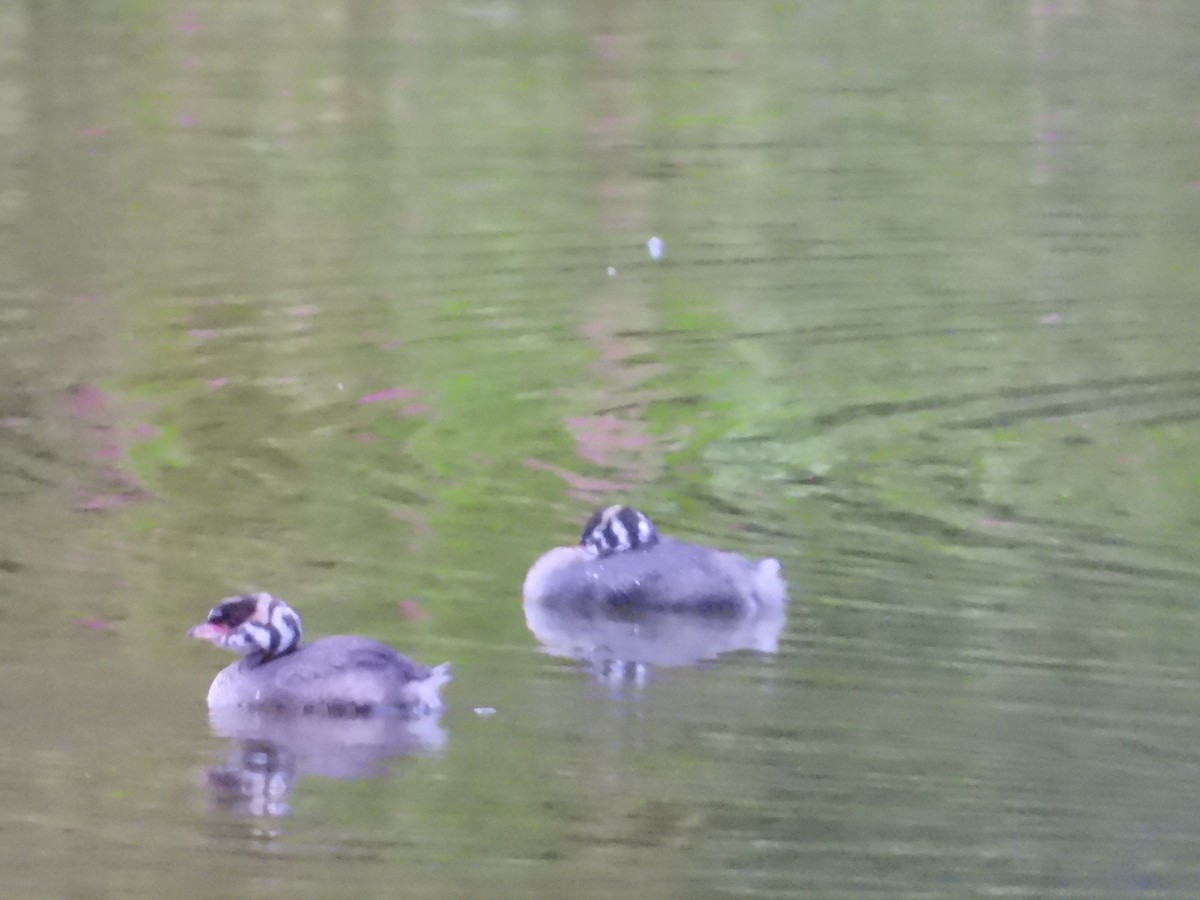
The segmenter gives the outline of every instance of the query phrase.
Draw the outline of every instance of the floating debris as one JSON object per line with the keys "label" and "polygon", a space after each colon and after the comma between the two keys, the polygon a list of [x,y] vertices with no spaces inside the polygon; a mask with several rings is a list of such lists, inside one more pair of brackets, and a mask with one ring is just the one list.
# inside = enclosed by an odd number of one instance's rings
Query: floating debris
{"label": "floating debris", "polygon": [[655,260],[661,259],[665,250],[665,245],[662,239],[657,236],[652,236],[647,242],[647,246],[650,257]]}

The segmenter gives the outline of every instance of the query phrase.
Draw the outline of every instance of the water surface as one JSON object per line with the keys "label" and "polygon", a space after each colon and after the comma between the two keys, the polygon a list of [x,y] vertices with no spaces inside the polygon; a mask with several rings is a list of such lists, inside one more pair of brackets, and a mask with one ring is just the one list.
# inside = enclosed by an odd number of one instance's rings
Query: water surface
{"label": "water surface", "polygon": [[[893,0],[844,4],[257,3],[23,4],[0,11],[0,661],[0,893],[6,897],[325,896],[516,897],[1195,897],[1200,887],[1197,564],[1200,410],[1196,84],[1200,21],[1191,2],[1002,3],[957,7]],[[443,738],[363,779],[298,777],[285,816],[253,815],[218,803],[205,774],[232,750],[209,726],[202,698],[224,658],[183,635],[219,597],[256,587],[293,601],[312,633],[367,633],[430,663],[453,662]],[[793,591],[777,653],[746,651],[616,684],[546,651],[526,627],[518,593],[525,568],[546,547],[572,541],[591,508],[620,499],[639,505],[668,533],[782,561]]]}

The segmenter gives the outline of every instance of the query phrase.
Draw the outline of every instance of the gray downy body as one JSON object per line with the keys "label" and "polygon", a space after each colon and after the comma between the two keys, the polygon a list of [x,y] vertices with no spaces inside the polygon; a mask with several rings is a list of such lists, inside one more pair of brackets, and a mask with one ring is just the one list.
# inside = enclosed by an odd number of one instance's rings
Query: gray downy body
{"label": "gray downy body", "polygon": [[265,659],[262,653],[253,653],[227,666],[215,677],[208,694],[209,707],[238,706],[293,712],[350,715],[392,710],[415,716],[441,709],[438,689],[451,678],[446,664],[432,668],[411,661],[392,648],[370,639],[353,636],[330,636],[303,645],[285,655]]}
{"label": "gray downy body", "polygon": [[611,507],[596,514],[586,525],[579,545],[553,548],[536,561],[527,574],[523,590],[525,603],[558,603],[581,609],[592,607],[643,609],[667,612],[731,616],[751,615],[762,609],[782,608],[786,601],[786,586],[778,561],[770,558],[753,561],[734,553],[660,536],[643,514],[626,507]]}
{"label": "gray downy body", "polygon": [[303,645],[300,615],[283,601],[266,593],[226,597],[210,610],[205,622],[189,630],[189,635],[240,654],[242,658],[219,672],[207,693],[209,709],[237,708],[340,716],[368,714],[390,710],[414,716],[440,711],[443,707],[438,693],[442,685],[451,680],[448,663],[431,668],[412,661],[392,648],[369,638],[353,636],[328,637]]}

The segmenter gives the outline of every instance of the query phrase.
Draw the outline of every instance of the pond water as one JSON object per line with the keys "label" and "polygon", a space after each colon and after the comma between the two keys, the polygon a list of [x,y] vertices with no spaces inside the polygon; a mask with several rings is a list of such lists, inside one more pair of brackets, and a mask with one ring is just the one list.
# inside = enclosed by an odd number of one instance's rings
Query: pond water
{"label": "pond water", "polygon": [[[1194,897],[1200,894],[1200,618],[1195,601],[1200,520],[1199,9],[1191,0],[939,4],[902,0],[841,3],[255,2],[107,2],[0,7],[0,897],[689,897]],[[573,661],[528,628],[519,595],[525,569],[545,548],[573,541],[590,511],[614,501],[638,505],[667,533],[782,562],[791,598],[780,628],[702,662],[628,670]],[[387,758],[357,759],[346,734],[292,735],[299,754],[221,736],[203,701],[223,654],[184,635],[218,598],[251,588],[274,591],[297,606],[312,634],[363,633],[455,671],[446,713],[419,736],[391,736]]]}

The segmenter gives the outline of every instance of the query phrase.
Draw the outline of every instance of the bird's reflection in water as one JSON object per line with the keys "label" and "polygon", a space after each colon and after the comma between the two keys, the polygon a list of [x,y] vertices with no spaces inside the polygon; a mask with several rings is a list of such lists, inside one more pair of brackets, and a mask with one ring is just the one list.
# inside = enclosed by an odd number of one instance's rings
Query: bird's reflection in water
{"label": "bird's reflection in water", "polygon": [[340,717],[256,712],[235,708],[223,708],[210,711],[210,722],[217,733],[231,740],[224,764],[207,768],[204,779],[214,808],[248,816],[284,816],[290,813],[292,791],[298,778],[311,775],[343,779],[367,778],[384,774],[389,759],[404,756],[436,755],[446,743],[446,733],[434,715],[410,718],[395,715],[381,715]]}
{"label": "bird's reflection in water", "polygon": [[524,603],[526,624],[548,654],[581,661],[598,681],[615,686],[644,686],[655,668],[695,667],[732,651],[747,650],[763,653],[775,653],[785,621],[785,607],[779,603],[747,609],[717,608],[706,610],[663,610],[643,606],[544,599]]}

